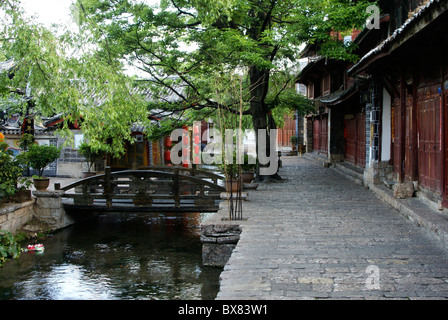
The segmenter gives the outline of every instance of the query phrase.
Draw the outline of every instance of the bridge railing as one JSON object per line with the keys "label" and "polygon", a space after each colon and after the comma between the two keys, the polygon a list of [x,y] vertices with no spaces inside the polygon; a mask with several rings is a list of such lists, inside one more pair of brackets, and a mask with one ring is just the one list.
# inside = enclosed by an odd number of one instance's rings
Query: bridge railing
{"label": "bridge railing", "polygon": [[106,167],[104,173],[78,181],[62,188],[56,185],[54,189],[66,191],[63,197],[73,199],[73,205],[82,206],[91,206],[96,205],[109,207],[118,206],[135,206],[168,208],[205,207],[216,206],[215,201],[220,199],[220,193],[226,189],[218,183],[223,177],[213,173],[201,170],[185,170],[188,168],[168,167],[150,167],[158,170],[149,170],[143,169],[112,172],[110,167]]}

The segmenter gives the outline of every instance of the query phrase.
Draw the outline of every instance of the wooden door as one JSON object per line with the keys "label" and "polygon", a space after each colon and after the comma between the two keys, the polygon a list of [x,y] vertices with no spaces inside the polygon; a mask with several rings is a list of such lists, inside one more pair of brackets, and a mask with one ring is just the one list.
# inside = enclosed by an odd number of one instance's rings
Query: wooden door
{"label": "wooden door", "polygon": [[114,168],[126,169],[142,167],[149,165],[148,156],[148,146],[146,140],[135,142],[134,143],[126,142],[126,152],[121,158],[110,157],[110,165]]}
{"label": "wooden door", "polygon": [[355,160],[356,164],[360,166],[365,167],[366,159],[366,118],[365,114],[360,113],[356,115],[356,127],[357,132],[356,141],[356,155]]}
{"label": "wooden door", "polygon": [[313,149],[316,151],[320,150],[320,141],[319,137],[320,133],[320,123],[319,119],[315,118],[313,122]]}
{"label": "wooden door", "polygon": [[444,167],[444,190],[443,205],[448,208],[448,124],[448,115],[447,117],[448,111],[447,113],[448,107],[448,82],[447,80],[444,84],[445,90],[445,94],[443,104],[444,102],[444,108],[443,117],[445,126],[444,127],[444,157],[443,161]]}
{"label": "wooden door", "polygon": [[418,168],[419,174],[419,184],[428,189],[441,194],[441,180],[442,166],[441,159],[441,149],[440,114],[441,98],[437,92],[438,86],[434,85],[423,88],[420,88],[418,92],[419,96],[418,114],[419,138],[419,154],[418,158],[419,164]]}
{"label": "wooden door", "polygon": [[352,119],[346,119],[345,122],[345,160],[348,162],[355,164],[356,144],[356,136],[357,132],[356,123],[356,119],[354,118]]}
{"label": "wooden door", "polygon": [[415,123],[414,106],[413,107],[414,100],[412,95],[407,94],[406,100],[405,113],[405,150],[404,169],[405,179],[409,181],[413,181],[417,179],[416,166],[416,155],[418,151],[416,149],[416,142],[414,138],[416,128],[414,124]]}
{"label": "wooden door", "polygon": [[401,112],[400,99],[395,97],[392,109],[392,117],[393,115],[392,124],[392,132],[393,142],[392,140],[393,160],[394,172],[400,175],[402,166],[401,161]]}
{"label": "wooden door", "polygon": [[366,159],[366,128],[365,123],[366,119],[365,114],[359,113],[354,116],[354,119],[349,119],[345,120],[345,160],[353,164],[363,167],[365,167]]}
{"label": "wooden door", "polygon": [[320,151],[328,152],[328,117],[327,115],[323,115],[321,120],[320,121],[320,136],[319,134],[320,141],[319,143]]}

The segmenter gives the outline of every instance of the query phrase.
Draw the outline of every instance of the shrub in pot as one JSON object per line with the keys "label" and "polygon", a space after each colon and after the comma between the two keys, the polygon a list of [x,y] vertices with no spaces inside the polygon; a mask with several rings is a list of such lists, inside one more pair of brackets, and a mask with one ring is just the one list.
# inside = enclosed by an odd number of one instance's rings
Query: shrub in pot
{"label": "shrub in pot", "polygon": [[234,162],[235,163],[229,164],[225,164],[224,160],[223,163],[219,165],[218,166],[221,171],[225,174],[225,187],[228,193],[229,192],[237,192],[238,190],[239,182],[238,184],[239,178],[239,165]]}
{"label": "shrub in pot", "polygon": [[35,188],[38,190],[46,190],[49,184],[49,178],[43,177],[43,172],[46,167],[60,157],[60,149],[55,146],[49,145],[42,145],[32,144],[26,153],[26,157],[30,166],[34,169],[38,171],[38,175],[33,177]]}
{"label": "shrub in pot", "polygon": [[79,146],[78,153],[84,157],[86,157],[85,158],[87,162],[88,170],[87,172],[83,172],[83,178],[90,176],[95,175],[95,172],[91,172],[92,168],[96,161],[100,159],[104,154],[103,152],[98,150],[94,150],[88,143],[84,142]]}
{"label": "shrub in pot", "polygon": [[297,146],[298,139],[296,135],[292,135],[290,138],[290,140],[292,144],[292,150],[295,151]]}
{"label": "shrub in pot", "polygon": [[234,193],[238,191],[239,183],[239,169],[237,164],[226,164],[226,178],[225,185],[227,192],[234,192]]}
{"label": "shrub in pot", "polygon": [[244,157],[244,163],[241,165],[242,169],[242,178],[244,183],[251,183],[254,178],[254,175],[256,167],[256,158],[253,157],[249,155],[245,154]]}

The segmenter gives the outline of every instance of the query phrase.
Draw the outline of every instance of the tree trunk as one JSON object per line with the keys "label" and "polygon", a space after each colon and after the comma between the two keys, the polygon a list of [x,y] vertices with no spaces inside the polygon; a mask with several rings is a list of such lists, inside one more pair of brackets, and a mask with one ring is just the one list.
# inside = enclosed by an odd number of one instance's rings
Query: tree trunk
{"label": "tree trunk", "polygon": [[[270,141],[271,135],[269,134],[268,117],[268,110],[265,101],[269,85],[269,70],[260,70],[257,66],[252,66],[249,72],[251,87],[250,111],[252,116],[253,126],[255,131],[257,159],[260,160],[259,129],[266,130],[265,149],[267,154],[265,155],[273,159],[270,155]],[[258,166],[255,180],[258,181],[278,180],[282,178],[278,174],[276,168],[275,173],[266,175],[260,174],[260,167],[267,167],[270,165],[264,164],[260,164],[258,160]],[[272,152],[276,152],[276,150],[272,150]]]}

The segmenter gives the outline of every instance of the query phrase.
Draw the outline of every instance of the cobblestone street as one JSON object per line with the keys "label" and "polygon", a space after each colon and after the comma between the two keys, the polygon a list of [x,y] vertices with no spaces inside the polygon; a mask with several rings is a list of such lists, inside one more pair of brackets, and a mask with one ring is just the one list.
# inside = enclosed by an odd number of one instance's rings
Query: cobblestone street
{"label": "cobblestone street", "polygon": [[241,222],[243,230],[239,241],[221,275],[221,286],[217,299],[425,299],[448,298],[448,251],[430,232],[414,224],[390,206],[379,199],[369,190],[347,179],[333,169],[320,166],[304,158],[294,157],[282,157],[283,165],[279,174],[288,181],[260,185],[257,191],[249,191],[249,200],[244,202],[243,216],[249,220]]}

